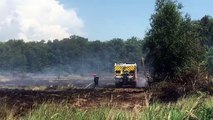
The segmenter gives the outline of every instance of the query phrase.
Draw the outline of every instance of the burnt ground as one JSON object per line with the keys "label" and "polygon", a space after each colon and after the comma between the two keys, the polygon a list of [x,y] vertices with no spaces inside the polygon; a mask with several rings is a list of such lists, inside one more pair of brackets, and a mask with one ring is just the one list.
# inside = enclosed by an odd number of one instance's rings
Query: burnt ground
{"label": "burnt ground", "polygon": [[0,104],[4,103],[5,104],[6,104],[8,108],[15,110],[15,114],[18,115],[23,115],[33,108],[38,106],[40,104],[46,102],[54,102],[59,103],[65,101],[69,103],[70,105],[81,108],[96,107],[103,105],[109,106],[113,105],[114,106],[118,106],[128,108],[134,107],[134,105],[141,105],[141,106],[145,105],[146,94],[145,93],[143,89],[125,88],[121,88],[117,89],[113,88],[98,88],[96,89],[71,89],[59,91],[48,90],[40,91],[27,90],[15,89],[1,89],[0,92]]}
{"label": "burnt ground", "polygon": [[[22,88],[40,86],[66,86],[71,87],[69,86],[83,88],[88,87],[86,88],[91,88],[94,86],[88,86],[89,84],[94,83],[93,78],[93,76],[89,74],[90,75],[67,75],[69,76],[61,75],[62,76],[52,75],[41,74],[35,75],[29,74],[26,74],[22,75],[18,75],[14,76],[10,75],[0,75],[0,88],[5,87],[3,86],[10,87],[17,87]],[[99,86],[102,87],[107,87],[107,88],[114,85],[113,76],[112,74],[103,74],[105,75],[101,75],[99,81]]]}
{"label": "burnt ground", "polygon": [[[157,101],[162,102],[175,102],[181,97],[186,94],[182,91],[182,87],[176,88],[172,86],[168,88],[164,87],[158,88],[152,88],[148,90],[141,88],[95,88],[91,89],[73,88],[69,88],[62,90],[55,90],[47,88],[46,90],[39,90],[33,91],[35,90],[15,89],[0,89],[0,103],[1,107],[5,105],[11,110],[15,113],[15,116],[22,116],[26,114],[33,109],[37,107],[41,104],[46,102],[55,103],[61,103],[65,102],[75,107],[82,109],[92,108],[96,107],[105,106],[110,106],[122,108],[131,109],[137,106],[147,106],[152,103]],[[192,89],[189,86],[188,89]]]}
{"label": "burnt ground", "polygon": [[142,88],[129,88],[125,87],[127,88],[96,88],[90,89],[74,88],[70,88],[63,90],[55,90],[47,88],[46,90],[40,90],[36,91],[32,90],[16,89],[0,89],[0,105],[3,104],[7,106],[7,107],[15,112],[15,116],[22,116],[24,115],[41,104],[47,102],[54,103],[58,103],[65,102],[71,105],[72,106],[82,109],[104,106],[110,106],[122,108],[131,109],[135,107],[136,106],[147,106],[152,103],[156,101],[156,99],[161,100],[165,102],[175,102],[181,96],[175,91],[169,91],[165,90],[161,91],[155,90],[146,90]]}
{"label": "burnt ground", "polygon": [[128,88],[128,85],[124,88],[114,88],[114,82],[112,78],[113,75],[104,75],[100,76],[99,85],[98,87],[94,88],[93,81],[93,76],[61,76],[60,79],[55,76],[34,76],[26,75],[24,76],[18,76],[11,79],[9,75],[10,80],[7,81],[5,77],[1,77],[5,79],[0,80],[0,105],[6,105],[7,107],[15,112],[16,116],[21,116],[25,114],[29,111],[36,107],[45,102],[52,102],[57,103],[66,102],[72,106],[83,109],[92,107],[107,106],[115,106],[127,108],[132,108],[136,105],[144,106],[146,103],[146,99],[150,99],[148,93],[145,93],[145,90],[141,88]]}
{"label": "burnt ground", "polygon": [[[185,86],[174,84],[167,85],[163,84],[154,85],[147,90],[140,88],[127,88],[129,87],[121,88],[115,88],[112,80],[104,76],[100,81],[100,86],[96,88],[91,87],[85,88],[89,84],[93,82],[93,80],[81,79],[71,80],[67,79],[61,80],[31,80],[25,79],[0,82],[0,103],[1,107],[4,105],[15,113],[16,116],[20,116],[24,115],[34,108],[38,107],[41,104],[47,102],[52,102],[57,103],[66,102],[72,106],[83,109],[94,107],[105,106],[115,106],[129,109],[133,108],[137,105],[142,106],[146,106],[157,100],[161,102],[175,102],[193,88],[190,86]],[[35,86],[39,88],[41,86],[45,86],[45,88],[41,90],[39,89],[34,90],[29,88],[35,87]],[[57,89],[64,86],[66,87],[63,89]]]}

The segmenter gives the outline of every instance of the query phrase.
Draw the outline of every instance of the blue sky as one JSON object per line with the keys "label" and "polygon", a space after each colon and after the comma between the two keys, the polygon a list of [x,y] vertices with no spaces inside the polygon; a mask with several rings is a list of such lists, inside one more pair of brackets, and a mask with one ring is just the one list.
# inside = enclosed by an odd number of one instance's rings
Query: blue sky
{"label": "blue sky", "polygon": [[[135,36],[139,38],[143,38],[145,33],[149,28],[149,20],[151,15],[154,11],[155,0],[59,0],[61,4],[64,4],[65,9],[74,9],[79,17],[83,20],[84,24],[83,32],[85,33],[82,36],[89,38],[89,40],[109,40],[113,38],[118,38],[127,39]],[[182,9],[183,13],[189,13],[192,19],[199,19],[205,15],[209,15],[213,16],[213,0],[179,0],[179,2],[183,4],[184,8]]]}
{"label": "blue sky", "polygon": [[[110,40],[114,38],[121,38],[125,40],[134,36],[142,39],[145,33],[149,28],[149,20],[151,16],[154,12],[155,0],[0,0],[0,41],[6,41],[10,39],[22,39],[25,41],[33,41],[61,39],[69,37],[71,35],[77,35],[85,37],[91,40],[102,40],[100,41]],[[178,0],[183,4],[184,8],[182,10],[183,14],[187,13],[191,15],[192,19],[199,19],[206,15],[213,16],[213,0]]]}

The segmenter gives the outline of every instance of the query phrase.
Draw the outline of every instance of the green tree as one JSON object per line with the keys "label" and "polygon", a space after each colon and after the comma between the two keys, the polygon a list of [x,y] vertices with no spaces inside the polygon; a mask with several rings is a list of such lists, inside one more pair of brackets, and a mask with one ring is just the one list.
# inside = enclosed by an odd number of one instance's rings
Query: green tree
{"label": "green tree", "polygon": [[157,80],[170,79],[170,80],[178,77],[184,73],[191,70],[191,68],[199,64],[200,59],[202,52],[199,41],[196,37],[196,33],[194,29],[193,25],[189,16],[183,17],[180,11],[181,5],[171,0],[157,0],[156,5],[155,13],[151,16],[151,28],[146,34],[144,47],[146,52],[146,60],[153,69],[152,74],[156,81]]}
{"label": "green tree", "polygon": [[210,48],[207,54],[207,65],[208,71],[210,75],[213,75],[213,48]]}
{"label": "green tree", "polygon": [[200,20],[198,22],[200,26],[199,25],[198,31],[200,36],[202,40],[202,44],[204,44],[208,46],[209,47],[213,46],[213,18],[211,16],[207,16],[207,15],[205,16]]}
{"label": "green tree", "polygon": [[140,65],[140,61],[142,54],[142,50],[141,52],[142,46],[142,41],[135,37],[131,37],[133,38],[127,39],[127,41],[125,41],[125,51],[124,51],[126,55],[123,59],[126,59],[126,62],[134,63],[138,63],[139,67]]}
{"label": "green tree", "polygon": [[23,40],[8,40],[10,41],[6,42],[6,44],[8,47],[8,49],[7,54],[9,58],[5,60],[9,62],[8,63],[10,70],[14,71],[15,70],[21,70],[25,71],[27,62],[26,60],[26,56],[24,54],[26,45],[25,47],[25,44]]}
{"label": "green tree", "polygon": [[51,63],[52,55],[48,46],[43,42],[45,41],[41,41],[39,42],[31,42],[25,43],[26,45],[25,49],[25,53],[24,53],[26,57],[27,61],[27,70],[31,72],[40,71],[44,70],[42,69],[51,65]]}

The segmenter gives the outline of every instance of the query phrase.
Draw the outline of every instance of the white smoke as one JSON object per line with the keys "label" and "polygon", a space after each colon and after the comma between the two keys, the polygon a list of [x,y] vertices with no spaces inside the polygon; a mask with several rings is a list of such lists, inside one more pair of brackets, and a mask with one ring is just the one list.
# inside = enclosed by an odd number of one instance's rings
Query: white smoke
{"label": "white smoke", "polygon": [[143,77],[139,78],[139,79],[136,84],[136,87],[140,88],[144,88],[148,87],[148,83],[147,79],[146,79]]}
{"label": "white smoke", "polygon": [[76,11],[72,9],[65,9],[61,3],[59,1],[55,0],[0,0],[0,40],[7,40],[16,38],[17,39],[23,39],[28,41],[31,40],[46,40],[61,39],[67,37],[74,34],[81,35],[83,34],[82,29],[84,26],[83,22],[77,15]]}

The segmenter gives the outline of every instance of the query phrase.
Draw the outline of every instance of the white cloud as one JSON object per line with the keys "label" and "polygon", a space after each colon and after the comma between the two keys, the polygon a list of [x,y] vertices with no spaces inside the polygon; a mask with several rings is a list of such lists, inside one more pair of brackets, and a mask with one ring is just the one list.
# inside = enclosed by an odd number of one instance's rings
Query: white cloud
{"label": "white cloud", "polygon": [[54,0],[0,0],[0,40],[7,40],[16,38],[17,39],[23,39],[28,41],[33,40],[46,40],[61,39],[67,37],[68,37],[73,34],[83,35],[81,34],[83,34],[82,30],[84,26],[83,22],[77,15],[76,11],[72,9],[66,9],[62,6],[64,5],[58,2],[60,1]]}

